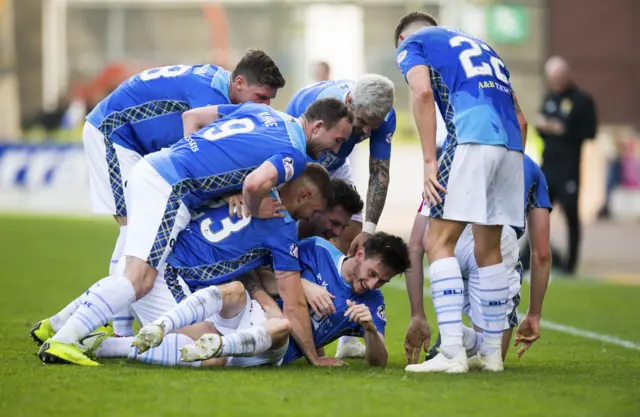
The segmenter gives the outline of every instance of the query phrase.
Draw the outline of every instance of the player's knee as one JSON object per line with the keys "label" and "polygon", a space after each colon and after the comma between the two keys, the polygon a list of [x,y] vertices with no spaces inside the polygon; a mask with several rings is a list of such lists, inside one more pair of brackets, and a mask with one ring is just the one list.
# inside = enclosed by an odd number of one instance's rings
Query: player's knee
{"label": "player's knee", "polygon": [[129,257],[126,262],[126,266],[124,276],[131,282],[136,294],[136,299],[140,299],[150,291],[153,287],[155,279],[157,275],[157,270],[153,268],[145,262],[137,258]]}
{"label": "player's knee", "polygon": [[285,337],[288,337],[292,329],[291,325],[288,319],[284,318],[271,318],[265,322],[265,326],[271,337],[273,342],[274,342]]}
{"label": "player's knee", "polygon": [[245,288],[241,281],[234,281],[227,284],[220,285],[218,288],[225,304],[238,304],[243,305],[246,301],[246,297]]}

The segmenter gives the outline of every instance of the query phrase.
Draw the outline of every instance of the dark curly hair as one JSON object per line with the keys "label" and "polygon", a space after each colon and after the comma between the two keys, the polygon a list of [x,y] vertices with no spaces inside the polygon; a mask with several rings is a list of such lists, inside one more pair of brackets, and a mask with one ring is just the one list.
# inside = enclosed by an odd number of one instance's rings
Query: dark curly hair
{"label": "dark curly hair", "polygon": [[365,258],[373,258],[378,257],[382,263],[392,270],[395,275],[404,273],[410,266],[410,262],[408,248],[402,238],[382,232],[377,232],[367,240],[364,246],[364,250]]}
{"label": "dark curly hair", "polygon": [[364,204],[360,196],[355,187],[343,180],[338,178],[334,178],[330,180],[334,195],[333,198],[328,201],[326,209],[331,210],[338,206],[343,207],[347,213],[351,216],[361,212],[363,210]]}

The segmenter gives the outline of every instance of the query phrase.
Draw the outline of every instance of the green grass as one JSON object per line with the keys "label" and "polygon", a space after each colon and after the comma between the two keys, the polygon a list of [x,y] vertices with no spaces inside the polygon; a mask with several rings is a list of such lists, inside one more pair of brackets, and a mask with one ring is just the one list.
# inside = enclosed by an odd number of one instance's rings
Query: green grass
{"label": "green grass", "polygon": [[[637,416],[640,408],[640,352],[548,330],[521,361],[516,360],[512,351],[506,363],[506,372],[498,375],[475,373],[459,376],[405,374],[402,342],[409,318],[406,294],[396,288],[384,289],[387,300],[387,343],[391,354],[388,369],[369,369],[357,360],[347,369],[314,369],[301,362],[280,369],[216,370],[153,367],[137,363],[113,360],[98,368],[41,365],[28,335],[30,327],[34,322],[54,313],[105,273],[117,229],[111,222],[91,220],[66,220],[40,217],[0,216],[0,261],[2,265],[2,314],[0,321],[0,416],[46,415],[51,416],[168,416],[172,415],[205,416],[336,416],[340,415],[393,416]],[[609,285],[595,282],[555,280],[549,288],[544,319],[640,343],[639,307],[640,288]]]}

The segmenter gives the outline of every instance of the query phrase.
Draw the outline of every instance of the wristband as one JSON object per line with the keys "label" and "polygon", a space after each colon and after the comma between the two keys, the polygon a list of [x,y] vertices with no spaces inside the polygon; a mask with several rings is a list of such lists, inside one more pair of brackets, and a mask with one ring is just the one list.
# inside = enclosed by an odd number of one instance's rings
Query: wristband
{"label": "wristband", "polygon": [[371,222],[367,221],[366,221],[363,226],[363,227],[362,231],[367,233],[371,235],[375,234],[377,225]]}

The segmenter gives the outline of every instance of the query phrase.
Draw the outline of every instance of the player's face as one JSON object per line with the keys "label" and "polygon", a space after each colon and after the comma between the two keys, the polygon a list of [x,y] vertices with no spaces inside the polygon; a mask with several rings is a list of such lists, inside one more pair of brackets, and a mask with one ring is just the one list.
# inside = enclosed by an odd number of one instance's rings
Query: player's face
{"label": "player's face", "polygon": [[352,125],[346,118],[342,118],[336,125],[329,129],[326,129],[324,123],[321,121],[314,122],[311,134],[311,140],[307,150],[310,156],[315,159],[319,159],[325,151],[336,153],[339,151],[340,145],[346,141],[351,133],[352,129]]}
{"label": "player's face", "polygon": [[234,83],[234,96],[232,101],[239,103],[251,102],[269,104],[271,99],[275,98],[278,90],[266,85],[254,84],[249,84],[242,76],[238,76]]}
{"label": "player's face", "polygon": [[353,289],[356,293],[360,294],[370,290],[377,289],[389,282],[393,276],[392,271],[385,265],[381,261],[378,257],[365,258],[364,253],[364,249],[360,248],[357,253],[355,258],[356,262],[354,269],[355,276],[352,282]]}
{"label": "player's face", "polygon": [[354,116],[353,129],[352,134],[361,137],[370,137],[372,131],[379,127],[384,120],[382,119],[372,117],[368,115],[365,110],[361,108],[356,110],[353,112]]}
{"label": "player's face", "polygon": [[307,220],[302,220],[298,230],[308,230],[308,236],[303,236],[305,237],[318,236],[328,240],[334,238],[339,237],[350,223],[350,216],[341,205],[325,211],[316,214]]}

